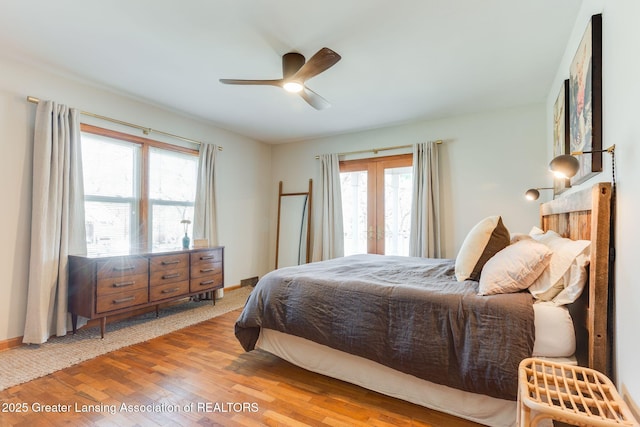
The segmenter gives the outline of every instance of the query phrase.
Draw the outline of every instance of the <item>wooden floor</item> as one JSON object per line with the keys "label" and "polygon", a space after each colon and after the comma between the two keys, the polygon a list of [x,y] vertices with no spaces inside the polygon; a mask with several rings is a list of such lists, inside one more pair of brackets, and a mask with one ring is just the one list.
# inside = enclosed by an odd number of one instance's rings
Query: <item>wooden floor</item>
{"label": "wooden floor", "polygon": [[183,426],[301,426],[305,425],[356,426],[439,426],[455,427],[478,426],[472,423],[372,392],[359,387],[306,371],[262,351],[245,353],[233,335],[233,325],[240,312],[235,311],[203,323],[150,341],[113,352],[39,379],[0,392],[0,426],[7,426]]}

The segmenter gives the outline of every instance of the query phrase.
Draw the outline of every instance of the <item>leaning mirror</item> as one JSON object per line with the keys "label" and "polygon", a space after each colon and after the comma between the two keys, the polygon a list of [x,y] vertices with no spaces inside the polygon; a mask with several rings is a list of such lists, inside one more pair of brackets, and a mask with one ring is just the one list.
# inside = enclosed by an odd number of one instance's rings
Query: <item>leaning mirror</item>
{"label": "leaning mirror", "polygon": [[312,180],[309,180],[309,187],[308,192],[286,193],[283,192],[283,183],[279,182],[278,211],[277,236],[276,239],[276,268],[279,268],[307,263],[309,262],[310,254],[310,230],[311,208]]}

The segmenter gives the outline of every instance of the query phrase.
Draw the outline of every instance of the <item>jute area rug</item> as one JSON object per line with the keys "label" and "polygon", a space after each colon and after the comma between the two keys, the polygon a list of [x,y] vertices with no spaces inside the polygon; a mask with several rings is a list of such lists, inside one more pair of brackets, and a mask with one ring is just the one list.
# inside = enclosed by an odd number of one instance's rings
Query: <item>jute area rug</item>
{"label": "jute area rug", "polygon": [[211,301],[189,302],[160,309],[160,315],[157,319],[153,312],[116,322],[107,325],[104,339],[100,339],[99,327],[82,328],[74,335],[70,333],[63,337],[53,337],[46,343],[38,345],[25,345],[0,353],[0,390],[32,380],[121,348],[142,342],[199,323],[242,307],[253,287],[244,287],[231,291],[227,291],[222,299],[217,300],[215,307]]}

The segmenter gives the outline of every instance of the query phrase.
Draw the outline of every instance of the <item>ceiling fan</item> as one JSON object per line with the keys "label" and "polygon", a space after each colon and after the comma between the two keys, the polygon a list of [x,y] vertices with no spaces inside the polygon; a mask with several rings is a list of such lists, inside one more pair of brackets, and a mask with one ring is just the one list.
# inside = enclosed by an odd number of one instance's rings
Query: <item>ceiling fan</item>
{"label": "ceiling fan", "polygon": [[239,85],[269,85],[281,87],[290,92],[297,93],[309,104],[314,108],[318,110],[324,109],[330,106],[329,102],[306,86],[305,82],[310,79],[325,71],[337,63],[342,58],[339,54],[328,48],[325,47],[321,49],[306,62],[304,57],[301,53],[292,52],[284,54],[282,58],[283,78],[272,80],[249,80],[227,79],[220,79],[220,83]]}

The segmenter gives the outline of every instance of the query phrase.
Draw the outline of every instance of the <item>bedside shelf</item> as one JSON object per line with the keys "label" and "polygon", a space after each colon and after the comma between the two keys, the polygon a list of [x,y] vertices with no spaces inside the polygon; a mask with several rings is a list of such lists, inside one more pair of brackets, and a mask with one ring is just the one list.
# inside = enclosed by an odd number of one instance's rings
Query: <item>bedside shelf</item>
{"label": "bedside shelf", "polygon": [[593,369],[547,361],[542,359],[530,358],[522,361],[519,368],[518,411],[517,417],[519,426],[536,426],[542,419],[549,419],[580,426],[639,426],[628,407],[619,395],[614,385],[608,377]]}

